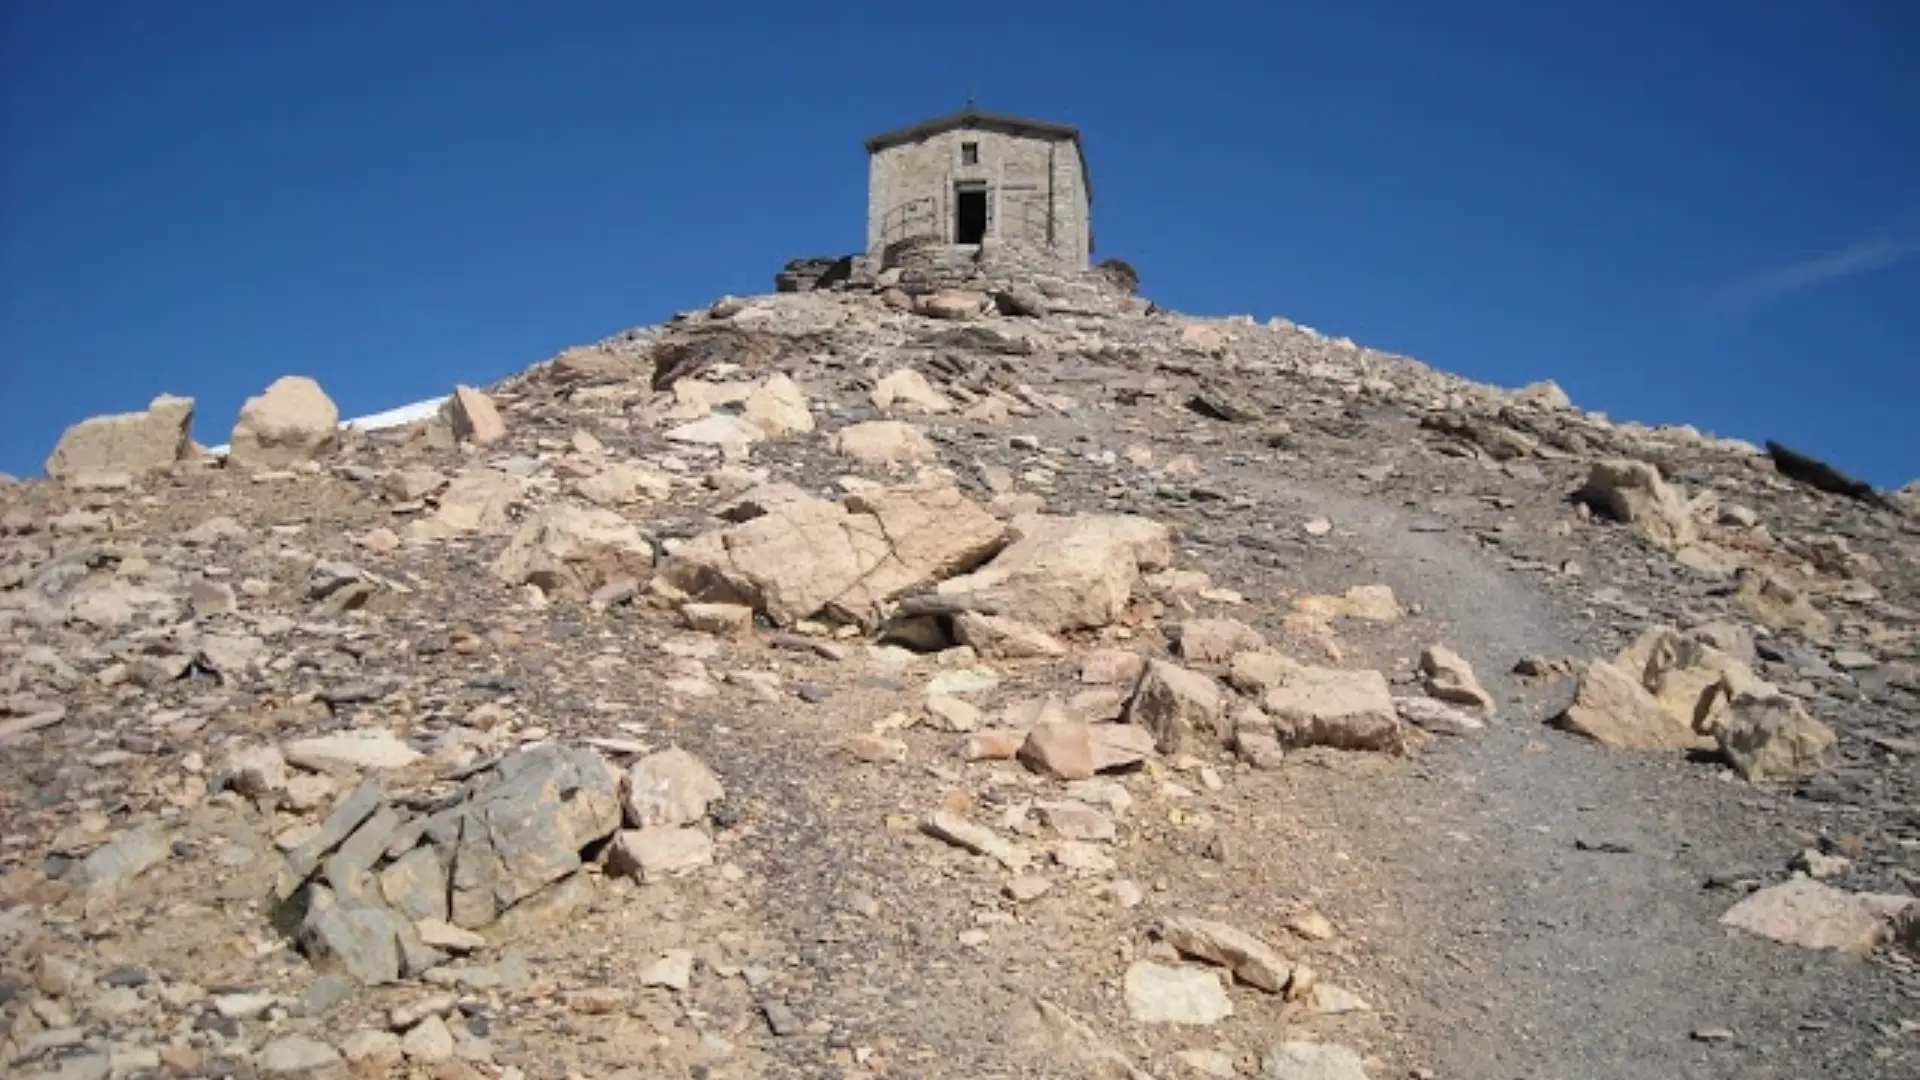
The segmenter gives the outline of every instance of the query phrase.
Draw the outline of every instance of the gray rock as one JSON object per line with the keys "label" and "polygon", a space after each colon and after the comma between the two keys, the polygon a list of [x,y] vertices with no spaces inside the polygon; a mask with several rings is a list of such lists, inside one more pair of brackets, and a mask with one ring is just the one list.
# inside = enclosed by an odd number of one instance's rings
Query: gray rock
{"label": "gray rock", "polygon": [[381,896],[389,906],[412,920],[446,920],[449,914],[447,870],[435,849],[424,847],[413,849],[382,870],[379,879]]}
{"label": "gray rock", "polygon": [[401,814],[392,808],[383,806],[358,827],[325,862],[325,878],[336,894],[348,902],[373,903],[378,901],[371,872],[392,835],[403,822]]}
{"label": "gray rock", "polygon": [[323,890],[316,888],[317,897],[303,924],[300,939],[304,953],[320,968],[350,975],[363,984],[374,985],[395,982],[401,974],[400,920],[386,909],[373,907],[351,907],[335,900]]}
{"label": "gray rock", "polygon": [[446,963],[450,958],[449,954],[426,942],[413,922],[397,915],[392,916],[400,957],[401,974],[410,977],[419,976],[432,969]]}
{"label": "gray rock", "polygon": [[317,1018],[327,1015],[353,995],[356,985],[352,979],[336,974],[324,974],[316,978],[303,995],[300,1004],[300,1014],[309,1018]]}
{"label": "gray rock", "polygon": [[377,781],[369,780],[361,783],[331,812],[314,835],[287,855],[285,870],[277,885],[277,895],[283,899],[291,896],[318,868],[322,860],[351,835],[382,806],[385,796],[383,787]]}
{"label": "gray rock", "polygon": [[580,850],[612,834],[621,824],[621,809],[615,776],[594,752],[548,745],[513,753],[498,764],[493,785],[476,795],[463,817],[452,865],[450,923],[470,930],[492,923],[504,910],[581,867]]}
{"label": "gray rock", "polygon": [[123,833],[91,853],[70,872],[69,881],[83,888],[111,886],[133,878],[168,858],[172,847],[157,826],[146,826]]}

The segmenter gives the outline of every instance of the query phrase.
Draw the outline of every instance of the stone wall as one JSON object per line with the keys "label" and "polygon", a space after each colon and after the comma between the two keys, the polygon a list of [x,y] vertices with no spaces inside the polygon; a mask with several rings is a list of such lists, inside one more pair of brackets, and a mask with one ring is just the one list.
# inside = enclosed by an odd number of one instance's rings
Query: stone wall
{"label": "stone wall", "polygon": [[[914,142],[888,148],[870,156],[867,252],[880,261],[889,246],[932,234],[944,243],[954,243],[955,189],[960,183],[982,183],[988,192],[988,239],[1044,250],[1076,269],[1087,266],[1090,248],[1088,199],[1080,157],[1075,142],[1013,135],[988,130],[956,128]],[[962,148],[965,143],[978,144],[978,160],[972,164],[963,163]]]}

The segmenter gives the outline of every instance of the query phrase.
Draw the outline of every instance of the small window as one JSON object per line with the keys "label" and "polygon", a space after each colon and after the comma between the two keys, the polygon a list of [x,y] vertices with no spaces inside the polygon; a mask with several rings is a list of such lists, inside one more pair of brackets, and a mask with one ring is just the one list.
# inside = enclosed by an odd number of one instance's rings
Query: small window
{"label": "small window", "polygon": [[977,165],[979,161],[979,146],[977,142],[963,142],[961,149],[961,161],[963,165]]}

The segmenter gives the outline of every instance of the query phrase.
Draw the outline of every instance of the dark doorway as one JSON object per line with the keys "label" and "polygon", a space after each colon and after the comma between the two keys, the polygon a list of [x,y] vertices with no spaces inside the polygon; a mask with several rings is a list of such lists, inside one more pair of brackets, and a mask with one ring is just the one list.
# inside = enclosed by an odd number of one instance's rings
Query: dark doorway
{"label": "dark doorway", "polygon": [[956,216],[955,243],[965,245],[979,245],[987,233],[987,192],[983,190],[958,190],[956,201]]}

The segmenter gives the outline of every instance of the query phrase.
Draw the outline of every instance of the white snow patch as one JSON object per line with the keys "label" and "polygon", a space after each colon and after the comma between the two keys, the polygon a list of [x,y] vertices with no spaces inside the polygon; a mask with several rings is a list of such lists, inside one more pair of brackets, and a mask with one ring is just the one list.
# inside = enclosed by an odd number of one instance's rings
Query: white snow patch
{"label": "white snow patch", "polygon": [[[451,395],[442,396],[346,420],[340,423],[340,428],[367,431],[395,428],[433,417]],[[229,450],[229,443],[206,448],[208,455],[225,456]]]}

